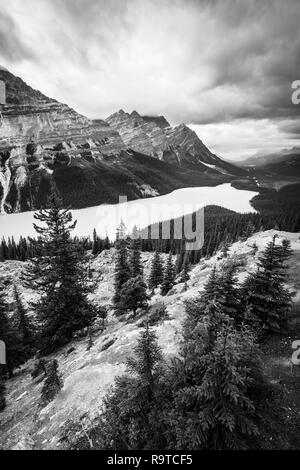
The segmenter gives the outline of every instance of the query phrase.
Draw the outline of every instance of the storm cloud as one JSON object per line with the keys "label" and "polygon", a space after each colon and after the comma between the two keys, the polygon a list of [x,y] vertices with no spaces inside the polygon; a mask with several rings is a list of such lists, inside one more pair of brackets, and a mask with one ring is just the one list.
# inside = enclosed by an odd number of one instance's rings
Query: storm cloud
{"label": "storm cloud", "polygon": [[147,114],[165,114],[173,124],[184,122],[195,125],[197,130],[204,126],[241,125],[241,130],[245,123],[268,123],[269,129],[275,126],[285,145],[291,130],[289,122],[293,120],[293,137],[299,137],[299,106],[293,105],[291,83],[300,78],[300,6],[298,0],[197,0],[12,0],[8,3],[0,0],[0,60],[2,64],[48,95],[67,103],[89,117],[104,117],[121,108]]}

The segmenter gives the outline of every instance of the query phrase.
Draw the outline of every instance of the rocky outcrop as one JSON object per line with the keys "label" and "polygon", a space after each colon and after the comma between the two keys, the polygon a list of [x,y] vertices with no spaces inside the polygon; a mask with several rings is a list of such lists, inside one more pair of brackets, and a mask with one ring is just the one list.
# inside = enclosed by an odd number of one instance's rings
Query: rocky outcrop
{"label": "rocky outcrop", "polygon": [[105,120],[109,125],[119,133],[126,146],[138,152],[155,157],[157,157],[163,153],[168,147],[167,137],[162,127],[158,126],[155,121],[149,119],[145,120],[135,111],[129,114],[121,110]]}

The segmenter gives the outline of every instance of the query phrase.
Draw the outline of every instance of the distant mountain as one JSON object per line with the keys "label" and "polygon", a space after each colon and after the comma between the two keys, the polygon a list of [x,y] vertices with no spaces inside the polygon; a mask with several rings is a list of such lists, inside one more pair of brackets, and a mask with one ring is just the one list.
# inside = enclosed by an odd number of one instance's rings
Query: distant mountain
{"label": "distant mountain", "polygon": [[177,165],[181,167],[194,168],[211,173],[216,173],[236,175],[243,175],[245,172],[239,168],[229,163],[224,161],[212,153],[203,143],[194,131],[184,124],[178,126],[172,127],[168,122],[164,116],[154,117],[142,116],[136,111],[130,113],[120,110],[107,118],[106,121],[111,127],[119,133],[126,146],[134,150],[153,157],[165,162]]}
{"label": "distant mountain", "polygon": [[98,204],[118,202],[118,195],[127,195],[129,199],[139,198],[161,194],[183,187],[192,186],[213,185],[231,180],[236,175],[243,171],[223,161],[212,154],[191,129],[184,125],[172,128],[163,116],[140,116],[136,111],[129,115],[123,112],[116,113],[107,120],[91,120],[79,114],[68,106],[46,96],[30,87],[21,79],[0,67],[0,80],[6,89],[6,103],[0,106],[0,213],[24,211],[38,208],[45,204],[48,196],[55,185],[66,203],[76,209]]}
{"label": "distant mountain", "polygon": [[256,172],[262,172],[267,175],[272,176],[282,176],[296,178],[300,178],[300,152],[295,154],[289,154],[277,160],[260,167],[256,168]]}
{"label": "distant mountain", "polygon": [[258,152],[254,155],[241,162],[237,163],[241,166],[250,167],[255,167],[259,168],[271,164],[276,164],[284,161],[295,156],[300,155],[300,147],[296,147],[288,149],[283,149],[279,151],[275,152],[264,153],[263,151]]}

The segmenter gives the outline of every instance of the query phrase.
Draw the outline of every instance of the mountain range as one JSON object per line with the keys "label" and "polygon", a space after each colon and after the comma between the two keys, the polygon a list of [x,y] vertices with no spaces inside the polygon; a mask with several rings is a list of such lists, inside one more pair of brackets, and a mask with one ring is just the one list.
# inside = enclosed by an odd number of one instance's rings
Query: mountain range
{"label": "mountain range", "polygon": [[182,187],[192,186],[215,185],[246,174],[245,170],[224,161],[212,153],[203,143],[194,131],[184,124],[172,127],[164,116],[142,116],[135,111],[129,114],[121,110],[104,120],[100,119],[92,120],[79,114],[68,106],[46,96],[26,84],[22,79],[15,76],[5,69],[0,68],[0,83],[5,84],[6,98],[0,109],[0,213],[25,211],[38,208],[46,204],[47,198],[53,187],[57,188],[65,204],[77,209],[103,203],[117,203],[119,195],[127,195],[129,199],[133,199],[163,194]]}
{"label": "mountain range", "polygon": [[300,147],[294,147],[292,148],[286,148],[278,151],[268,152],[266,153],[261,151],[241,162],[236,164],[242,168],[245,168],[258,175],[262,175],[274,177],[279,176],[286,176],[295,178],[299,178],[300,174]]}
{"label": "mountain range", "polygon": [[300,156],[300,147],[294,147],[292,148],[286,148],[276,151],[268,152],[260,151],[248,158],[242,162],[238,162],[240,166],[253,167],[262,167],[271,164],[275,164],[283,162],[294,156]]}

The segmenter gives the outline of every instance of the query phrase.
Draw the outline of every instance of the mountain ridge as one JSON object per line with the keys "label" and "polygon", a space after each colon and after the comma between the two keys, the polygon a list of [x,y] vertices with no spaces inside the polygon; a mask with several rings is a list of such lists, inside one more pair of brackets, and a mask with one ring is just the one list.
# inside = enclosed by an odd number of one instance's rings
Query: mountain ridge
{"label": "mountain ridge", "polygon": [[164,116],[150,117],[141,115],[135,110],[130,113],[121,110],[109,116],[106,121],[110,126],[118,132],[127,146],[135,150],[171,164],[192,168],[197,167],[204,171],[210,170],[221,173],[225,172],[229,174],[239,175],[243,175],[243,170],[223,160],[215,155],[208,149],[195,132],[184,123],[172,127]]}
{"label": "mountain ridge", "polygon": [[[243,171],[233,166],[228,166],[210,152],[194,132],[185,125],[171,127],[164,116],[140,116],[135,110],[130,116],[121,110],[114,118],[90,120],[66,105],[46,96],[6,70],[0,69],[0,80],[6,84],[6,103],[1,105],[0,128],[0,213],[33,210],[46,204],[47,197],[55,185],[61,195],[65,204],[71,204],[74,209],[104,203],[118,202],[117,194],[125,194],[131,199],[165,193],[181,187],[201,185],[212,185],[229,181],[234,175],[238,175]],[[121,121],[128,120],[128,126],[122,127],[121,132],[116,129],[121,112]]]}

